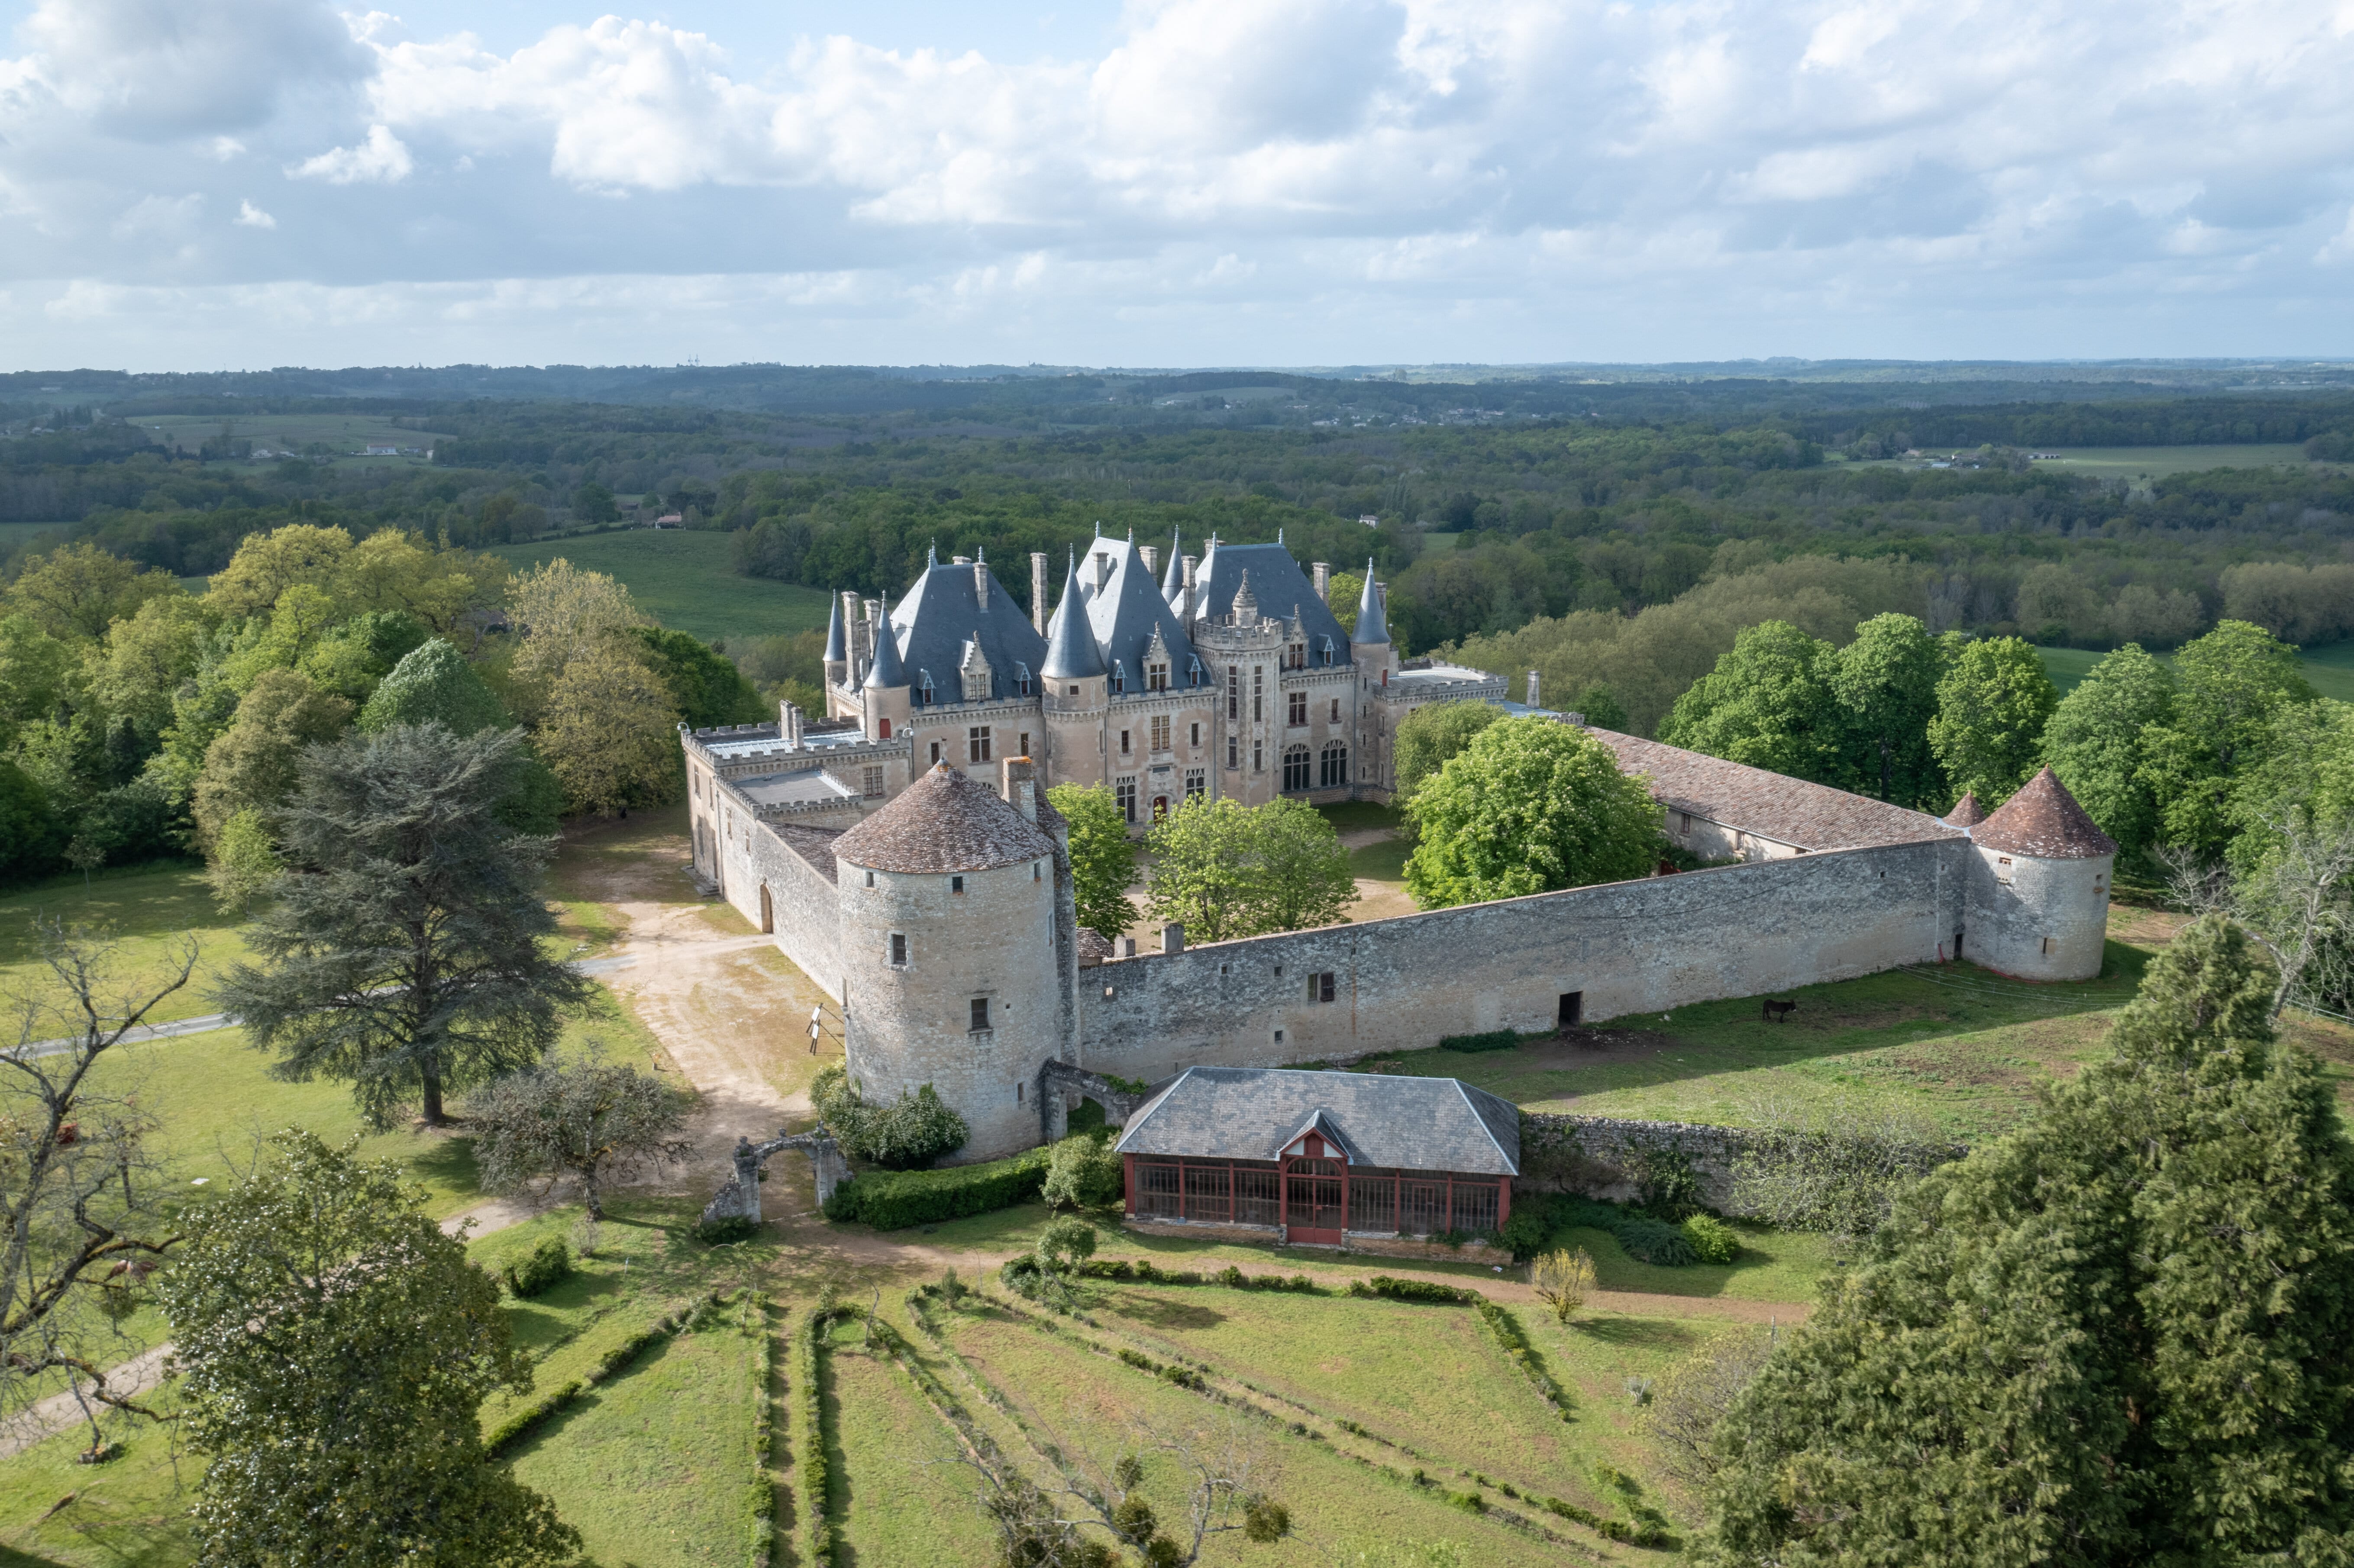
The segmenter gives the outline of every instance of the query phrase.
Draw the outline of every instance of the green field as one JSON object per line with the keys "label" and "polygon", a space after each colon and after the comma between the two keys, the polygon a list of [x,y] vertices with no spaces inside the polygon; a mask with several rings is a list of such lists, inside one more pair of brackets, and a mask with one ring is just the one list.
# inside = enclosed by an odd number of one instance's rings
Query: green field
{"label": "green field", "polygon": [[28,542],[43,533],[69,531],[73,524],[65,521],[48,522],[37,521],[33,522],[0,522],[0,555]]}
{"label": "green field", "polygon": [[264,414],[227,418],[217,415],[147,415],[132,421],[154,439],[178,452],[194,454],[205,441],[221,436],[225,424],[234,439],[248,440],[276,451],[301,451],[313,443],[323,444],[340,456],[379,464],[402,463],[424,466],[425,457],[360,459],[355,456],[368,443],[387,443],[401,447],[429,448],[437,434],[393,423],[387,418],[364,415],[313,414],[288,415]]}
{"label": "green field", "polygon": [[[2320,695],[2340,701],[2354,701],[2354,642],[2341,642],[2300,651],[2299,664],[2301,672]],[[2038,651],[2048,674],[2063,695],[2082,682],[2105,655],[2105,652],[2039,646]],[[2172,653],[2159,652],[2157,656],[2170,662]]]}
{"label": "green field", "polygon": [[2224,468],[2306,467],[2307,462],[2302,444],[2266,444],[2167,446],[2108,448],[2052,448],[2057,457],[2038,461],[2038,466],[2102,477],[2160,479],[2179,473]]}
{"label": "green field", "polygon": [[731,535],[718,532],[636,529],[494,547],[491,552],[521,569],[562,556],[578,567],[608,573],[627,586],[640,606],[665,625],[712,641],[793,633],[825,627],[829,599],[822,590],[742,576],[731,570]]}

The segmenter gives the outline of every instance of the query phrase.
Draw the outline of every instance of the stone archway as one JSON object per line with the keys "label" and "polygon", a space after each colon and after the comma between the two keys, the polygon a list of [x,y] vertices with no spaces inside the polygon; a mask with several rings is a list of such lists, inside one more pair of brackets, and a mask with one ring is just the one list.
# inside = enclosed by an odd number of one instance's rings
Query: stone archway
{"label": "stone archway", "polygon": [[767,883],[759,885],[759,928],[765,934],[774,934],[775,923],[772,895]]}

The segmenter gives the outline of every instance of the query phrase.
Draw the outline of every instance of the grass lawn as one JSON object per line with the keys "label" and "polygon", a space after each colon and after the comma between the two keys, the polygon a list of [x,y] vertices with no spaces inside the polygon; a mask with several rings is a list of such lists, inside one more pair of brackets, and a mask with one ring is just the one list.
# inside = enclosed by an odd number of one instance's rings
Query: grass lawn
{"label": "grass lawn", "polygon": [[[981,1564],[993,1561],[996,1533],[977,1503],[978,1477],[955,1460],[960,1454],[952,1430],[917,1392],[904,1371],[864,1347],[863,1324],[838,1324],[820,1366],[831,1471],[830,1512],[837,1532],[835,1560],[840,1568],[895,1568],[900,1564]],[[943,1373],[943,1381],[955,1387],[954,1373]]]}
{"label": "grass lawn", "polygon": [[1403,817],[1396,808],[1370,801],[1345,801],[1316,808],[1338,832],[1344,832],[1362,830],[1394,830],[1402,826]]}
{"label": "grass lawn", "polygon": [[[2354,701],[2354,642],[2340,642],[2299,651],[2299,670],[2319,695],[2341,701]],[[2042,647],[2037,649],[2046,673],[2063,694],[2080,683],[2107,653],[2099,651]],[[2173,655],[2160,652],[2157,656],[2170,663]]]}
{"label": "grass lawn", "polygon": [[37,983],[48,973],[39,961],[35,919],[52,918],[108,932],[121,940],[122,980],[133,985],[161,980],[171,938],[193,931],[201,946],[198,967],[189,984],[165,1001],[151,1016],[158,1022],[211,1013],[217,1009],[206,993],[215,978],[247,951],[234,924],[220,914],[198,867],[191,865],[169,865],[94,875],[86,888],[80,877],[58,878],[0,896],[0,990],[16,990]]}
{"label": "grass lawn", "polygon": [[[1231,1417],[1200,1396],[1177,1390],[1145,1372],[1095,1355],[987,1310],[945,1319],[958,1347],[1020,1410],[1030,1428],[1094,1475],[1135,1443],[1134,1424],[1222,1444],[1230,1429],[1257,1452],[1275,1478],[1274,1491],[1291,1511],[1294,1533],[1272,1546],[1247,1546],[1234,1534],[1212,1537],[1204,1553],[1204,1563],[1277,1568],[1324,1568],[1342,1543],[1449,1541],[1460,1543],[1467,1564],[1559,1563],[1566,1555],[1561,1547],[1513,1534],[1500,1524],[1451,1508],[1433,1492],[1386,1478],[1333,1452],[1330,1444],[1279,1431],[1246,1417]],[[1185,1517],[1178,1469],[1169,1459],[1148,1460],[1142,1493],[1161,1519],[1173,1524]],[[1540,1403],[1524,1383],[1488,1389],[1498,1403]],[[1047,1471],[1044,1459],[1023,1453],[1023,1467],[1036,1477]]]}
{"label": "grass lawn", "polygon": [[1404,840],[1393,838],[1360,847],[1348,853],[1351,874],[1357,879],[1402,884],[1405,862],[1411,853],[1411,847]]}
{"label": "grass lawn", "polygon": [[732,568],[730,535],[705,531],[634,529],[494,547],[490,553],[508,561],[519,572],[535,564],[563,556],[578,567],[608,573],[628,587],[640,607],[664,624],[710,641],[794,633],[826,626],[830,600],[822,590],[738,575]]}
{"label": "grass lawn", "polygon": [[0,556],[22,544],[27,544],[43,533],[57,532],[62,538],[75,525],[70,522],[0,522]]}

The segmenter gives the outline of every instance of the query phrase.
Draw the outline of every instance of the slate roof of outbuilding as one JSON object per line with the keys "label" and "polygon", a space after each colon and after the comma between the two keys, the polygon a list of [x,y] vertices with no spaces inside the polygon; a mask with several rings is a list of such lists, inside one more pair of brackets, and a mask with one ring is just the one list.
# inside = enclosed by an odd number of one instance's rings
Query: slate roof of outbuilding
{"label": "slate roof of outbuilding", "polygon": [[976,572],[989,572],[985,562],[928,566],[890,614],[907,684],[920,688],[923,671],[933,678],[936,703],[962,701],[961,671],[967,641],[977,639],[991,671],[991,697],[1000,699],[1018,695],[1018,666],[1024,666],[1034,682],[1044,663],[1047,644],[991,571],[987,605],[982,607],[975,591]]}
{"label": "slate roof of outbuilding", "polygon": [[1116,1149],[1119,1153],[1204,1159],[1272,1160],[1320,1111],[1357,1163],[1373,1167],[1516,1176],[1520,1169],[1519,1111],[1510,1103],[1457,1079],[1307,1070],[1193,1066],[1129,1118]]}
{"label": "slate roof of outbuilding", "polygon": [[1986,820],[1986,815],[1976,800],[1974,791],[1967,791],[1942,820],[1950,826],[1965,828],[1973,827]]}
{"label": "slate roof of outbuilding", "polygon": [[[943,763],[934,766],[884,808],[843,833],[832,847],[836,857],[862,868],[910,874],[983,871],[1051,854],[1054,847],[1046,827],[1030,821],[990,787]],[[1041,791],[1041,819],[1050,827],[1053,821]]]}
{"label": "slate roof of outbuilding", "polygon": [[1965,835],[1931,816],[1820,785],[1652,741],[1591,727],[1586,732],[1614,749],[1623,772],[1648,775],[1653,796],[1670,810],[1685,811],[1809,852],[1911,842]]}
{"label": "slate roof of outbuilding", "polygon": [[1970,832],[1973,840],[1979,846],[2046,859],[2088,859],[2115,854],[2118,846],[2090,819],[2048,766]]}

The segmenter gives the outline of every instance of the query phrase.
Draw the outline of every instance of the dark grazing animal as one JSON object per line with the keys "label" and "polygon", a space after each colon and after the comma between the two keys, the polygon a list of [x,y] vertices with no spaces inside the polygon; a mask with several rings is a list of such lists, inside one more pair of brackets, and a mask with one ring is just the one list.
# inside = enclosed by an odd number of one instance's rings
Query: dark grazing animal
{"label": "dark grazing animal", "polygon": [[1790,1013],[1796,1011],[1799,1005],[1797,1001],[1778,1001],[1768,999],[1762,1001],[1762,1020],[1781,1022]]}

